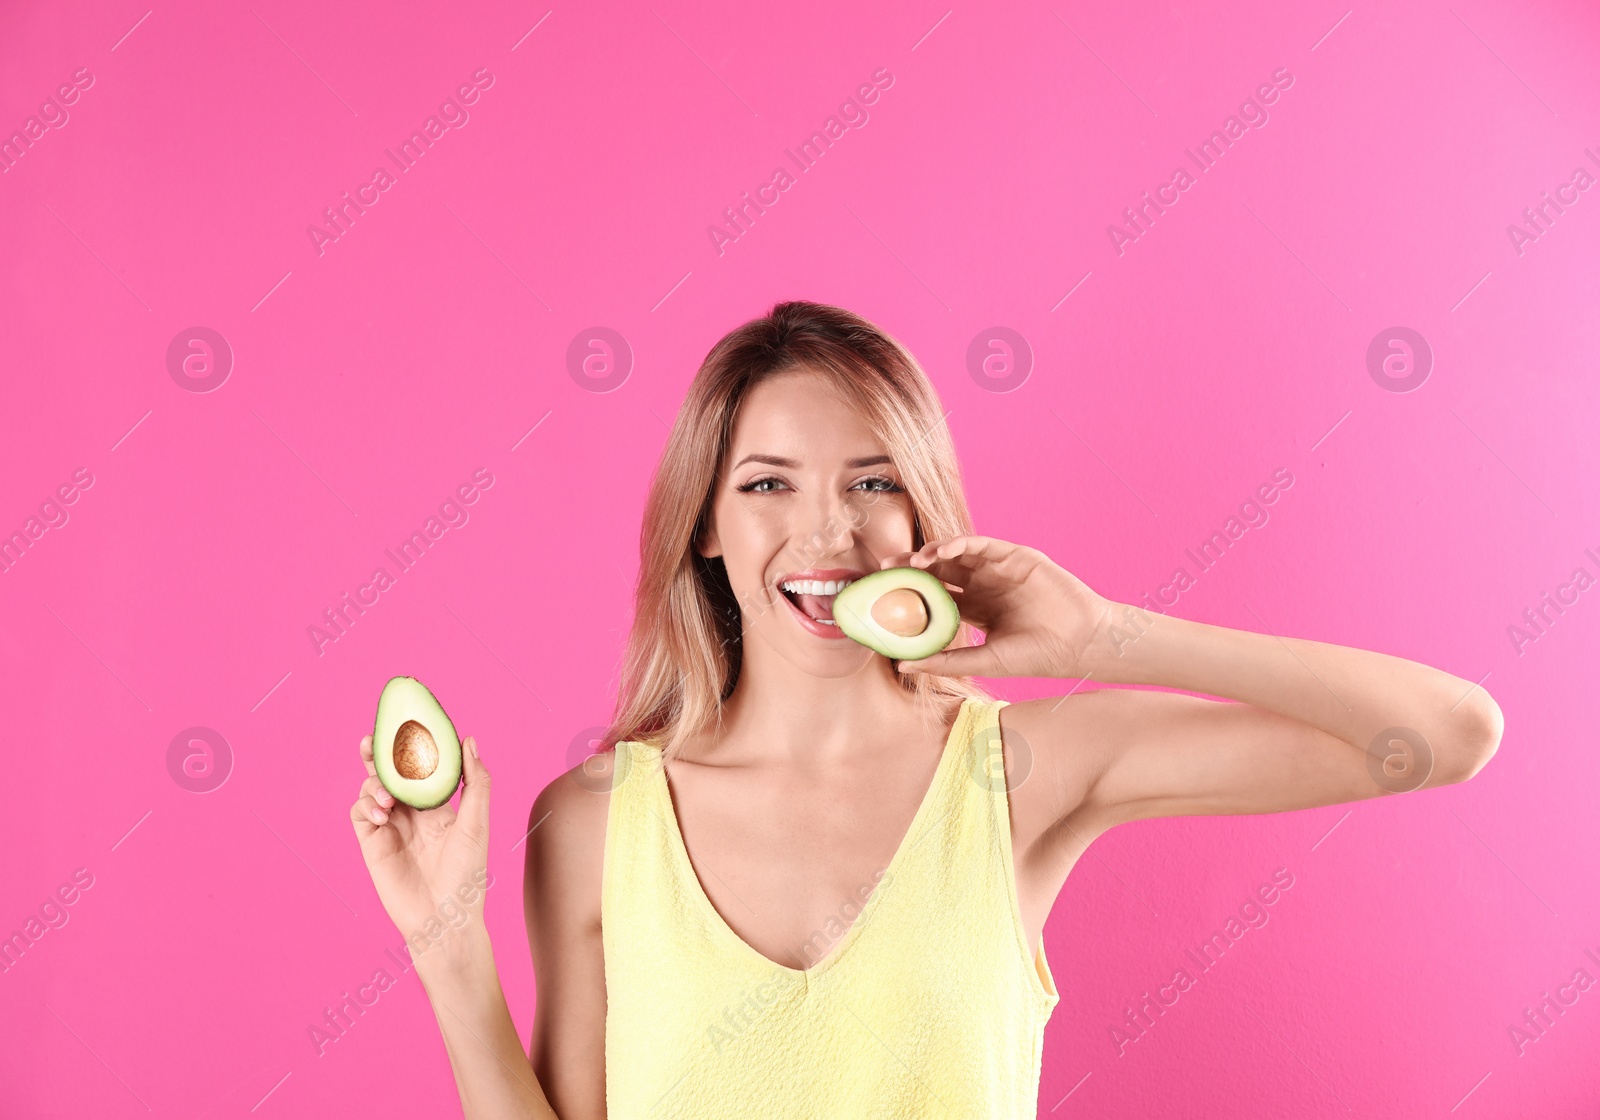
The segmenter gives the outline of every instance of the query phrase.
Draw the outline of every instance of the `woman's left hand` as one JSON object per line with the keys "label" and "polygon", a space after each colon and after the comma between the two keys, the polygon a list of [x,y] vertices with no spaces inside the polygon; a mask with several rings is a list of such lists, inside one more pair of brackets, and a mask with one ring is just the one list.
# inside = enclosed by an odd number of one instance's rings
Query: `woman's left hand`
{"label": "woman's left hand", "polygon": [[1063,677],[1088,675],[1082,665],[1092,639],[1115,607],[1039,550],[985,536],[965,535],[927,542],[919,551],[886,557],[879,567],[917,567],[958,588],[951,592],[963,620],[979,628],[985,635],[984,645],[949,648],[926,659],[899,662],[901,672],[929,672],[952,676],[1011,677]]}

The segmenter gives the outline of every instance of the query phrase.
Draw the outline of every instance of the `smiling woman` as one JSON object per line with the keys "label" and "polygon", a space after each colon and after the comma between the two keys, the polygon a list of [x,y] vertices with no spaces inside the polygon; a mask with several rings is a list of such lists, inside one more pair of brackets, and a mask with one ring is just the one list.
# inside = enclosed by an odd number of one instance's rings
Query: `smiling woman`
{"label": "smiling woman", "polygon": [[[846,311],[795,301],[727,336],[709,352],[676,418],[644,512],[635,630],[629,641],[613,738],[656,738],[670,762],[686,738],[707,726],[737,686],[743,661],[752,654],[753,637],[806,663],[834,654],[803,639],[805,633],[836,642],[838,628],[812,622],[826,603],[804,595],[790,611],[783,580],[836,581],[860,578],[886,555],[972,531],[954,447],[937,396],[917,362],[897,341]],[[930,676],[900,686],[925,703],[989,695],[970,682]],[[760,549],[724,554],[718,524],[757,535]],[[853,550],[870,558],[870,566],[820,565],[819,560]],[[972,642],[972,628],[962,625],[955,644]],[[703,673],[681,674],[683,665],[705,666]],[[687,610],[665,609],[674,600],[693,605]]]}
{"label": "smiling woman", "polygon": [[[722,338],[703,361],[669,434],[644,510],[635,606],[614,716],[598,756],[552,780],[533,802],[526,834],[525,915],[538,993],[530,1051],[521,1048],[479,913],[416,966],[438,1016],[467,1117],[656,1118],[1034,1117],[1045,1025],[1059,999],[1041,932],[1070,871],[1095,837],[1117,824],[1154,816],[1282,812],[1465,781],[1495,753],[1503,724],[1496,703],[1471,681],[1380,653],[1145,614],[1133,642],[1116,626],[1136,610],[1103,598],[1036,548],[974,534],[943,409],[915,358],[884,331],[842,308],[787,301]],[[374,774],[370,739],[361,745],[369,777],[350,815],[389,916],[409,929],[441,890],[484,866],[489,776],[468,736],[459,817],[447,806],[420,812],[396,803]],[[1072,678],[1156,689],[1089,689],[1012,704],[986,693],[976,677]],[[941,608],[939,584],[955,606],[951,643],[913,650],[888,639],[933,625],[897,589]],[[876,644],[850,640],[838,620],[883,606]]]}

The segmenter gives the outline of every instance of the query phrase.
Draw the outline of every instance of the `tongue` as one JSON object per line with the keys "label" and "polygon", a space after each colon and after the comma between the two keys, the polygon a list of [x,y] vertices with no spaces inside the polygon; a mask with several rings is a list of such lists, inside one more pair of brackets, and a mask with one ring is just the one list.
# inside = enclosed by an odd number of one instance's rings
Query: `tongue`
{"label": "tongue", "polygon": [[794,596],[801,611],[815,620],[833,620],[832,605],[834,596],[825,596],[806,594],[798,594]]}

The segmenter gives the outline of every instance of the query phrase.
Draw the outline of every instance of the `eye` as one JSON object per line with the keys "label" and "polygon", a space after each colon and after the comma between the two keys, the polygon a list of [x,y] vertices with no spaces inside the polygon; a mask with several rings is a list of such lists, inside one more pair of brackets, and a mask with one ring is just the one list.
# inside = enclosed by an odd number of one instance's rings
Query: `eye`
{"label": "eye", "polygon": [[904,488],[895,483],[892,479],[882,476],[873,476],[862,480],[858,483],[857,487],[865,486],[869,492],[892,493],[904,492]]}
{"label": "eye", "polygon": [[782,480],[772,476],[766,476],[743,483],[736,488],[739,493],[750,492],[766,493],[773,492],[772,488],[768,488],[768,484],[773,484],[773,488],[783,485]]}

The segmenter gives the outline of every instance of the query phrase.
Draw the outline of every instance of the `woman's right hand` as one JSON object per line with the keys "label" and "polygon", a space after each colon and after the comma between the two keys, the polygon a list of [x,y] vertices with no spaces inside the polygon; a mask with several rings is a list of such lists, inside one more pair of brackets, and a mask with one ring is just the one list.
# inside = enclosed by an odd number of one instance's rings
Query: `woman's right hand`
{"label": "woman's right hand", "polygon": [[490,778],[477,753],[475,738],[468,736],[462,743],[464,786],[457,811],[447,803],[431,810],[417,810],[397,802],[376,777],[371,735],[360,739],[361,756],[368,775],[349,814],[368,869],[385,910],[411,946],[413,958],[442,945],[447,950],[432,959],[446,961],[478,944],[482,931],[483,893],[487,886],[487,855]]}

